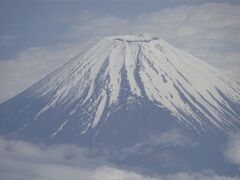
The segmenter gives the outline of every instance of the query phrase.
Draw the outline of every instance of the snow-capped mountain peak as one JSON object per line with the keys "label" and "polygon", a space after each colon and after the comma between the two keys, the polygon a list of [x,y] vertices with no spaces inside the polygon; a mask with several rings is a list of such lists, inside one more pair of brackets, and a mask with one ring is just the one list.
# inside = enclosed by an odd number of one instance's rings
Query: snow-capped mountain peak
{"label": "snow-capped mountain peak", "polygon": [[[49,129],[50,137],[54,138],[70,124],[75,124],[78,128],[79,133],[82,135],[95,129],[95,136],[113,114],[125,110],[137,109],[146,104],[150,104],[160,110],[164,110],[181,124],[198,131],[197,126],[204,130],[211,128],[226,130],[230,128],[237,128],[239,123],[239,109],[234,108],[240,104],[240,91],[239,84],[234,81],[222,75],[219,70],[158,38],[147,34],[141,34],[137,35],[122,35],[105,37],[88,50],[82,53],[57,70],[40,81],[11,101],[5,105],[11,108],[17,104],[20,106],[14,108],[22,113],[24,123],[20,123],[21,129],[26,129],[30,124],[39,123],[44,120],[49,123],[55,124],[53,128]],[[160,115],[159,120],[168,120]],[[27,104],[26,99],[30,99]],[[28,114],[24,114],[25,110]]]}
{"label": "snow-capped mountain peak", "polygon": [[89,110],[94,109],[91,114],[94,118],[87,128],[92,127],[96,127],[102,116],[105,110],[111,112],[120,105],[119,101],[124,90],[127,94],[127,101],[130,102],[140,99],[146,99],[160,107],[167,109],[182,122],[187,125],[192,125],[188,118],[189,116],[200,124],[204,125],[203,118],[207,118],[212,123],[220,128],[224,128],[224,124],[229,125],[232,123],[228,118],[235,119],[235,113],[221,94],[220,91],[231,100],[237,103],[240,101],[239,90],[237,86],[228,80],[223,78],[217,69],[155,37],[140,34],[140,35],[111,36],[103,39],[91,48],[43,80],[41,84],[32,89],[37,96],[43,96],[48,93],[54,93],[45,107],[36,115],[35,119],[50,108],[59,105],[67,106],[75,101],[79,101],[79,105],[84,106]]}

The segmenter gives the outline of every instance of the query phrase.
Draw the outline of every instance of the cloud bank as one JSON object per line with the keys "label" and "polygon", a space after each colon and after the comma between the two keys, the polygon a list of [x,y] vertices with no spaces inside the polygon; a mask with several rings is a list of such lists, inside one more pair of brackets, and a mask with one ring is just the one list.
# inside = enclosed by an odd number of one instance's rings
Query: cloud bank
{"label": "cloud bank", "polygon": [[74,145],[53,145],[49,146],[43,145],[36,145],[21,141],[7,140],[3,138],[0,138],[0,179],[9,180],[60,180],[73,179],[96,180],[173,180],[239,180],[239,177],[230,177],[217,175],[213,171],[209,170],[201,172],[181,172],[174,174],[164,175],[160,175],[156,177],[152,177],[128,170],[120,168],[108,162],[103,158],[91,155],[91,150]]}
{"label": "cloud bank", "polygon": [[34,145],[26,142],[20,141],[16,141],[8,140],[1,138],[0,141],[0,179],[9,180],[17,180],[21,179],[28,180],[38,180],[42,179],[47,180],[60,180],[73,179],[96,180],[104,179],[107,180],[141,180],[145,179],[154,180],[154,178],[143,176],[137,173],[125,170],[119,169],[108,163],[102,159],[95,157],[89,157],[89,149],[85,149],[74,145],[55,145],[51,146],[41,145]]}

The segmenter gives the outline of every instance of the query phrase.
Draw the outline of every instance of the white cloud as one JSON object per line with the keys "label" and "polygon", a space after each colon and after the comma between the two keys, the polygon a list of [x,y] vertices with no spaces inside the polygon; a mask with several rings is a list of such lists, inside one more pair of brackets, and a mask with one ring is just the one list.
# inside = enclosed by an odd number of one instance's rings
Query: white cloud
{"label": "white cloud", "polygon": [[175,146],[183,146],[189,144],[191,144],[191,139],[183,134],[184,133],[179,130],[180,129],[174,128],[161,134],[150,135],[148,141],[147,139],[148,144],[155,145],[169,145],[174,147]]}
{"label": "white cloud", "polygon": [[238,134],[232,134],[229,138],[229,140],[224,152],[224,154],[227,160],[229,160],[231,163],[239,165],[240,168],[240,133],[236,133]]}
{"label": "white cloud", "polygon": [[44,180],[60,180],[73,179],[96,180],[104,179],[107,180],[141,180],[145,179],[154,180],[154,178],[143,176],[137,173],[125,170],[119,169],[108,163],[102,159],[97,157],[90,157],[90,149],[81,148],[75,145],[54,145],[50,146],[42,145],[34,145],[26,142],[20,141],[6,140],[2,138],[0,140],[0,179],[9,180]]}
{"label": "white cloud", "polygon": [[[129,157],[134,156],[143,156],[151,154],[156,157],[156,160],[167,166],[171,166],[172,164],[176,163],[176,157],[171,152],[172,149],[177,148],[186,147],[190,147],[194,146],[198,143],[197,142],[193,142],[191,138],[186,136],[180,129],[176,128],[172,128],[172,129],[165,131],[167,132],[158,133],[160,132],[155,132],[150,134],[144,139],[140,142],[130,146],[122,148],[123,149],[118,149],[113,153],[112,154],[113,150],[112,148],[110,152],[106,150],[106,157],[109,157],[109,159],[113,158],[121,161],[123,160],[127,160]],[[156,152],[157,150],[157,156],[155,156]]]}
{"label": "white cloud", "polygon": [[164,175],[160,175],[156,177],[152,177],[128,170],[119,168],[116,166],[105,161],[104,158],[93,156],[90,149],[84,148],[74,145],[33,145],[33,144],[21,141],[7,140],[0,137],[0,179],[9,180],[60,180],[73,179],[96,180],[173,180],[239,180],[239,177],[229,177],[222,175],[221,176],[216,174],[211,170],[200,172],[181,172],[174,174]]}
{"label": "white cloud", "polygon": [[196,56],[220,68],[227,73],[232,74],[238,77],[240,74],[240,62],[239,58],[240,44],[240,5],[225,3],[208,3],[206,4],[192,6],[188,5],[163,10],[158,12],[142,14],[130,19],[117,17],[110,15],[98,15],[88,11],[84,11],[75,17],[68,17],[58,20],[64,22],[70,27],[68,31],[60,37],[60,41],[68,42],[68,44],[62,44],[52,45],[48,47],[33,47],[18,53],[16,59],[5,61],[0,61],[0,103],[15,95],[46,75],[82,51],[86,47],[103,37],[107,35],[126,34],[147,32],[163,38],[178,47],[183,49]]}
{"label": "white cloud", "polygon": [[193,144],[192,140],[183,133],[183,132],[176,128],[173,128],[163,133],[154,133],[149,135],[148,138],[145,139],[141,142],[126,148],[123,149],[124,154],[128,155],[130,154],[143,153],[146,151],[145,149],[149,150],[148,149],[149,147],[158,146],[160,151],[160,149],[165,149],[165,148],[181,146],[193,145]]}

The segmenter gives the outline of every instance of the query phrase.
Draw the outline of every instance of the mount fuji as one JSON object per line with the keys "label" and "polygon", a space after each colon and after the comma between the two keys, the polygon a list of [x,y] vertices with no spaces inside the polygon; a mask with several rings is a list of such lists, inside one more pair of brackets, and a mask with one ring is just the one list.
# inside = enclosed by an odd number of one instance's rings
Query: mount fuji
{"label": "mount fuji", "polygon": [[[212,169],[220,173],[225,173],[233,175],[238,172],[238,167],[228,164],[222,156],[221,146],[227,141],[227,134],[238,131],[240,127],[240,84],[235,80],[222,74],[219,70],[158,38],[143,34],[137,35],[122,35],[105,37],[89,49],[79,55],[20,94],[5,102],[0,105],[0,135],[12,138],[18,138],[34,142],[42,142],[51,144],[60,143],[76,143],[82,146],[105,148],[117,148],[119,155],[111,160],[121,165],[147,169],[154,172],[175,172],[188,169],[195,170]],[[171,160],[175,158],[173,165]]]}
{"label": "mount fuji", "polygon": [[82,143],[92,143],[99,139],[99,143],[106,140],[114,144],[120,137],[125,136],[123,144],[133,143],[137,139],[141,138],[149,131],[156,130],[164,124],[176,123],[198,133],[210,130],[216,130],[227,131],[233,129],[239,129],[239,120],[240,88],[239,83],[222,75],[219,70],[190,55],[160,39],[149,35],[129,35],[105,37],[88,50],[75,57],[63,66],[17,96],[0,105],[1,126],[0,133],[6,135],[49,141],[78,141]]}

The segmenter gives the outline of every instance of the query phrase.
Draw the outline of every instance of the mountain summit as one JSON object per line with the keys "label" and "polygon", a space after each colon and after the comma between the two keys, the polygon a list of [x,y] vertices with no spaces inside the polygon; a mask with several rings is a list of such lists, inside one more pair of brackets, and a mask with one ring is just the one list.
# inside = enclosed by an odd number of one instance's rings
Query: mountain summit
{"label": "mountain summit", "polygon": [[[131,143],[145,135],[145,133],[163,128],[165,124],[176,124],[197,132],[212,130],[226,130],[239,128],[240,85],[233,80],[223,76],[217,69],[158,38],[141,34],[137,35],[111,36],[103,38],[92,47],[71,60],[66,64],[37,83],[19,95],[0,105],[0,133],[5,135],[25,137],[32,139],[54,141],[67,141],[94,142],[109,139],[108,142],[114,143],[116,138],[120,141]],[[127,136],[126,140],[119,140],[119,136]]]}

